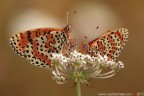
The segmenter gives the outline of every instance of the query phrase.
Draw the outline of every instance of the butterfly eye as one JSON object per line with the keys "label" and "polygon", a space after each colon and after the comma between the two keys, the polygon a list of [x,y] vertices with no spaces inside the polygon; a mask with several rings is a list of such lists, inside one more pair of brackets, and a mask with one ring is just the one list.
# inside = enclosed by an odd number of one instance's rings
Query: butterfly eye
{"label": "butterfly eye", "polygon": [[88,49],[88,44],[85,44],[85,49]]}
{"label": "butterfly eye", "polygon": [[66,32],[71,31],[71,25],[69,23],[68,26],[67,24],[65,28],[64,28]]}

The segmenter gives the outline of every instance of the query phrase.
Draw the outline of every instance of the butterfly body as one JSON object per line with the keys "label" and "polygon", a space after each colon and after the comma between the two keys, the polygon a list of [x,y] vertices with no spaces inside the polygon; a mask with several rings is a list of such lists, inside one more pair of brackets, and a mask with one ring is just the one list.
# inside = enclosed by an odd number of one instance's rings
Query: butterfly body
{"label": "butterfly body", "polygon": [[65,50],[64,46],[68,44],[69,42],[70,37],[69,34],[71,31],[71,25],[68,24],[66,27],[60,29],[56,28],[38,28],[22,32],[15,35],[10,39],[10,43],[14,51],[20,55],[20,56],[24,57],[33,64],[37,66],[44,67],[49,67],[49,65],[51,66],[52,53],[60,53],[64,50]]}

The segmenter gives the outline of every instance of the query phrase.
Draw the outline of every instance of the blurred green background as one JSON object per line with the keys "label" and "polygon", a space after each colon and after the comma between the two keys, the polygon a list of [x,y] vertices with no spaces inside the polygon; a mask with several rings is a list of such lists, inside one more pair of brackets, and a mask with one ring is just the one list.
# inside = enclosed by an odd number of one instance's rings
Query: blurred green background
{"label": "blurred green background", "polygon": [[[61,85],[56,84],[51,78],[51,74],[50,70],[38,68],[32,65],[26,60],[15,54],[15,53],[11,48],[9,44],[9,39],[11,35],[31,28],[42,27],[61,27],[65,26],[66,22],[66,14],[67,10],[70,10],[69,22],[73,23],[73,31],[72,36],[77,38],[79,42],[83,40],[82,36],[87,34],[88,40],[95,38],[99,34],[101,34],[109,29],[114,29],[124,27],[129,29],[129,37],[128,42],[125,47],[118,59],[124,62],[125,66],[124,70],[117,73],[114,77],[106,79],[94,79],[89,83],[96,88],[90,88],[85,85],[82,85],[82,96],[97,96],[98,93],[105,92],[144,92],[144,75],[143,77],[144,70],[144,63],[143,59],[144,49],[144,0],[80,0],[0,0],[0,96],[76,96],[75,87],[70,87],[74,84],[72,83]],[[73,12],[75,9],[77,12],[74,16]],[[101,26],[97,31],[96,26]]]}

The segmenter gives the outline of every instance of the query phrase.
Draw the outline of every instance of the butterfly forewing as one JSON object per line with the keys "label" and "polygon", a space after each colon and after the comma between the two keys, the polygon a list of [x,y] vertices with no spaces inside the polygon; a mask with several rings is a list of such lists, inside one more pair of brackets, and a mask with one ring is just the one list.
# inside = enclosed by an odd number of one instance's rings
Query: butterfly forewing
{"label": "butterfly forewing", "polygon": [[116,30],[110,31],[109,31],[104,34],[100,37],[90,42],[89,43],[89,53],[93,55],[95,55],[99,54],[103,56],[105,55],[111,60],[116,60],[120,53],[127,41],[128,37],[128,30],[124,28],[121,28]]}

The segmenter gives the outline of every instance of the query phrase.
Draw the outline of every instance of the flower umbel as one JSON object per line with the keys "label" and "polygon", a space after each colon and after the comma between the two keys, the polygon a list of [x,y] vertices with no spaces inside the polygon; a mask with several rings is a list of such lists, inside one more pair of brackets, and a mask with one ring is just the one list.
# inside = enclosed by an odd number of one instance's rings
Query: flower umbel
{"label": "flower umbel", "polygon": [[76,82],[84,83],[88,84],[88,80],[94,78],[108,78],[114,76],[120,69],[124,68],[124,64],[120,61],[116,62],[108,60],[108,58],[106,56],[102,57],[103,56],[99,55],[96,57],[88,55],[81,54],[80,52],[74,51],[73,52],[72,51],[68,57],[64,56],[61,54],[53,54],[53,59],[52,61],[54,69],[52,72],[53,76],[53,79],[59,84],[63,84],[71,80],[74,80]]}

